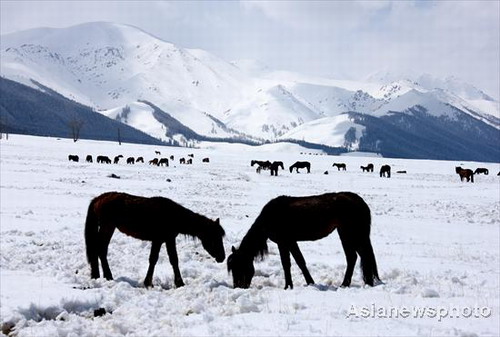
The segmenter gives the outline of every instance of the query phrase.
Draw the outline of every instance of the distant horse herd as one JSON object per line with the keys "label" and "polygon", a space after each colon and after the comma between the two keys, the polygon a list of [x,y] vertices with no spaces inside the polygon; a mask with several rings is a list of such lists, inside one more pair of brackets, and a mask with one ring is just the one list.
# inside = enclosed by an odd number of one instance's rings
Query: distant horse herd
{"label": "distant horse herd", "polygon": [[[284,165],[282,161],[275,161],[273,162],[269,161],[251,160],[251,167],[256,166],[256,172],[260,174],[262,170],[270,170],[271,176],[277,176],[279,167],[284,170]],[[474,172],[470,169],[464,169],[461,167],[456,167],[455,171],[460,177],[461,181],[474,182],[474,175],[482,174],[487,175],[489,174],[489,170],[485,168],[477,168]],[[289,167],[290,174],[295,170],[296,173],[300,173],[298,169],[306,169],[309,174],[311,171],[311,163],[307,161],[297,161]],[[389,178],[391,177],[391,166],[386,164],[380,166],[379,176]],[[370,163],[365,166],[360,166],[361,172],[374,172],[374,163]],[[346,171],[348,166],[344,163],[333,163],[332,167],[336,167],[338,171]],[[399,170],[395,173],[402,174],[406,174],[407,170]],[[323,173],[328,175],[328,170]],[[497,175],[500,176],[500,171]]]}
{"label": "distant horse herd", "polygon": [[[256,172],[260,174],[262,170],[269,170],[272,176],[278,176],[279,167],[284,171],[284,163],[281,161],[272,161],[251,160],[251,167],[256,166]],[[488,175],[490,171],[486,168],[478,168],[474,171],[457,166],[454,171],[459,175],[461,181],[474,183],[474,175],[484,174]],[[305,169],[309,174],[311,171],[311,163],[307,161],[297,161],[289,167],[289,171],[299,173],[299,169]],[[154,158],[148,161],[149,165],[158,166],[169,166],[169,161],[174,161],[174,156],[172,155],[168,158],[166,157]],[[118,164],[123,155],[116,155],[112,161],[108,156],[101,155],[96,156],[96,163],[112,164],[110,163]],[[384,164],[380,166],[379,176],[391,178],[391,165]],[[184,164],[188,165],[193,164],[194,154],[188,154],[187,159],[183,157],[179,159],[179,164]],[[125,162],[129,164],[144,163],[144,157],[128,157]],[[370,163],[365,166],[360,166],[361,172],[374,172],[374,164]],[[348,166],[344,163],[333,163],[332,167],[337,167],[337,171],[346,171]],[[68,155],[68,161],[79,162],[79,155]],[[92,155],[87,155],[85,161],[88,163],[93,163],[93,159]],[[209,163],[210,159],[206,157],[202,159],[202,163]],[[401,174],[406,174],[407,170],[399,170],[395,172]],[[155,151],[155,155],[161,155],[161,151]],[[328,174],[328,170],[323,173]],[[496,175],[500,176],[500,172]]]}
{"label": "distant horse herd", "polygon": [[[279,167],[284,170],[284,165],[282,161],[269,161],[251,160],[251,167],[256,166],[256,172],[260,174],[262,170],[270,170],[271,176],[277,176]],[[295,170],[296,173],[300,173],[298,169],[306,169],[307,173],[311,173],[311,163],[307,161],[297,161],[289,167],[290,174]],[[390,178],[391,174],[391,167],[388,165],[382,165],[380,171],[380,177],[385,177]],[[346,171],[348,166],[344,163],[333,163],[332,167],[337,167],[338,171]],[[374,166],[371,162],[365,166],[360,166],[363,172],[374,172]],[[406,171],[398,171],[398,173],[406,173]],[[327,170],[324,174],[328,174]]]}
{"label": "distant horse herd", "polygon": [[[167,157],[154,158],[148,161],[149,165],[158,166],[169,166],[169,158],[171,162],[175,159],[173,155]],[[113,161],[107,156],[103,155],[99,155],[95,158],[97,163],[108,164],[114,163],[115,164],[119,164],[121,158],[125,157],[122,155],[118,155],[114,157]],[[139,163],[144,163],[144,158],[141,156],[136,158],[134,157],[129,157],[126,159],[126,163],[131,165]],[[188,154],[187,157],[188,157],[187,161],[184,157],[179,159],[179,164],[193,164],[194,154]],[[79,155],[68,155],[68,161],[79,162]],[[85,158],[85,162],[89,163],[93,163],[93,156],[88,154]],[[210,158],[206,157],[202,159],[202,163],[210,163]],[[161,155],[161,151],[155,151],[155,155]]]}

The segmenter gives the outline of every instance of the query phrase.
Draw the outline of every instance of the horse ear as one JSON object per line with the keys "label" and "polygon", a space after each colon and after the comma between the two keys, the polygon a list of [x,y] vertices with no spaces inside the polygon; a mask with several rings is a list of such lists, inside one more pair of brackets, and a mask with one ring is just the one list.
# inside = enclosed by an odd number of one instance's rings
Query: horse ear
{"label": "horse ear", "polygon": [[216,224],[219,224],[220,226],[220,219],[218,218],[215,220]]}
{"label": "horse ear", "polygon": [[233,245],[231,249],[233,254],[234,253],[236,252],[236,249]]}

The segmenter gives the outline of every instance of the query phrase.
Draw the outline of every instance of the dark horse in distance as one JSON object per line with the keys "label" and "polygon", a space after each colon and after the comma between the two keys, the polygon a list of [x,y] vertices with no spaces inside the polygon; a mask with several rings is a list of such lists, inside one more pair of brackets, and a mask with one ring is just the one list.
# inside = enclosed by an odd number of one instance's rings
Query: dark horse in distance
{"label": "dark horse in distance", "polygon": [[465,178],[467,182],[469,182],[473,183],[474,181],[474,174],[472,170],[470,169],[464,169],[460,167],[456,167],[455,170],[457,174],[459,174],[461,181],[464,181]]}
{"label": "dark horse in distance", "polygon": [[309,162],[305,161],[298,161],[289,167],[290,174],[291,173],[292,173],[294,168],[295,168],[297,173],[299,173],[299,168],[305,168],[307,169],[307,173],[310,173],[310,169],[311,165]]}
{"label": "dark horse in distance", "polygon": [[278,172],[280,166],[283,171],[284,169],[284,165],[282,161],[274,161],[270,166],[270,170],[271,176],[278,176]]}
{"label": "dark horse in distance", "polygon": [[390,165],[382,165],[380,169],[380,177],[385,177],[390,178],[391,174],[391,169]]}
{"label": "dark horse in distance", "polygon": [[257,165],[256,172],[259,173],[260,173],[263,168],[265,170],[270,169],[270,168],[272,164],[269,160],[265,161],[251,160],[251,166]]}
{"label": "dark horse in distance", "polygon": [[149,266],[144,283],[146,287],[152,286],[152,278],[162,244],[165,243],[170,262],[174,271],[174,281],[176,288],[184,285],[178,266],[178,259],[175,240],[177,235],[182,234],[197,237],[206,251],[220,263],[224,261],[225,257],[223,242],[224,231],[218,220],[214,221],[189,210],[169,199],[161,197],[148,198],[116,192],[109,192],[101,195],[92,200],[89,206],[85,226],[85,237],[87,257],[90,265],[92,278],[99,278],[99,258],[101,262],[104,277],[109,280],[113,279],[107,260],[108,245],[116,228],[128,235],[141,240],[152,241],[152,245],[149,260]]}
{"label": "dark horse in distance", "polygon": [[371,163],[370,163],[366,166],[360,166],[360,168],[361,168],[363,172],[373,172],[374,170],[374,165]]}
{"label": "dark horse in distance", "polygon": [[228,271],[232,272],[234,287],[248,288],[255,273],[253,262],[257,257],[263,258],[268,252],[267,239],[277,243],[285,276],[285,289],[293,287],[290,269],[291,265],[290,258],[290,252],[303,273],[307,284],[315,284],[306,266],[307,265],[296,241],[313,241],[326,237],[337,228],[347,260],[347,267],[342,286],[349,287],[358,254],[360,255],[364,281],[368,285],[373,286],[380,282],[375,258],[370,239],[371,216],[369,207],[359,195],[349,192],[339,192],[312,196],[298,197],[280,196],[267,203],[243,239],[238,249],[232,248],[232,253],[227,260]]}

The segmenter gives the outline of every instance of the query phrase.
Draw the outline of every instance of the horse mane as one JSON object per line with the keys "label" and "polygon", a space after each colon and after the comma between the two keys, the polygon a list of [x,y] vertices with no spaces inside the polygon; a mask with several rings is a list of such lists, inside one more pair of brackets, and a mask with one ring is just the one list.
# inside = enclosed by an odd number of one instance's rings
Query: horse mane
{"label": "horse mane", "polygon": [[268,237],[263,228],[259,220],[260,216],[259,216],[249,230],[242,240],[238,251],[253,258],[255,260],[263,260],[266,255],[268,255],[268,250],[267,241]]}

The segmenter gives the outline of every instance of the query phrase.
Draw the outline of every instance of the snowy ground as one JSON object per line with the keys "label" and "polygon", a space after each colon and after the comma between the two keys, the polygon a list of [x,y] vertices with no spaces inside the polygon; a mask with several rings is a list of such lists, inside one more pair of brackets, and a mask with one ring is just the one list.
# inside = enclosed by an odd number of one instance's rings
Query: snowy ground
{"label": "snowy ground", "polygon": [[[16,336],[137,336],[252,335],[287,336],[378,335],[382,336],[439,335],[467,336],[500,334],[499,320],[500,181],[498,164],[404,160],[358,157],[339,157],[305,154],[297,147],[269,146],[261,148],[204,144],[204,149],[174,148],[100,142],[62,140],[12,135],[0,141],[1,177],[0,212],[1,322],[3,332]],[[213,219],[219,217],[226,231],[225,244],[228,254],[232,244],[236,247],[265,204],[278,195],[307,195],[338,191],[351,191],[361,194],[372,210],[372,240],[383,285],[372,288],[364,286],[357,266],[350,289],[339,288],[344,273],[345,258],[336,232],[319,242],[299,242],[316,285],[307,287],[296,265],[292,263],[293,290],[283,290],[284,278],[276,245],[269,242],[270,254],[263,262],[256,263],[257,273],[249,290],[234,289],[225,264],[217,264],[202,248],[200,242],[182,237],[177,238],[180,267],[186,286],[176,290],[173,285],[173,273],[164,249],[156,269],[153,289],[145,289],[142,284],[147,269],[150,244],[116,232],[110,245],[109,258],[115,281],[91,280],[84,250],[83,228],[89,200],[101,193],[116,190],[144,196],[162,195]],[[119,165],[88,164],[81,161],[88,154],[143,156],[147,160],[155,158],[154,150],[160,150],[163,156],[176,155],[176,163],[167,168],[140,164],[127,166],[123,160]],[[284,161],[286,168],[296,160],[309,160],[312,164],[312,174],[283,172],[276,178],[265,172],[259,175],[249,164],[251,159]],[[458,164],[468,168],[488,167],[491,175],[476,176],[475,184],[461,183],[453,168]],[[394,174],[391,179],[379,178],[377,173],[362,173],[358,166],[373,162],[377,169],[383,163],[391,164],[394,170],[407,170],[407,174]],[[177,159],[190,153],[196,155],[193,166],[179,165]],[[346,162],[348,171],[339,172],[331,167],[333,162]],[[68,162],[68,154],[79,154],[81,163]],[[94,310],[104,308],[108,314],[94,318]],[[202,165],[201,158],[207,155],[212,161]],[[122,179],[107,178],[112,172]]]}

